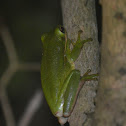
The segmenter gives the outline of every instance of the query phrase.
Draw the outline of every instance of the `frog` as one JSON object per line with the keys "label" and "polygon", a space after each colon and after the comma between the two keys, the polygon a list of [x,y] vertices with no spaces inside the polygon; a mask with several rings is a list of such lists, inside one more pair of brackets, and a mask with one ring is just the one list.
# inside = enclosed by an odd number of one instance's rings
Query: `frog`
{"label": "frog", "polygon": [[78,31],[78,36],[76,42],[74,42],[70,39],[68,37],[67,32],[63,26],[59,25],[55,28],[55,29],[47,33],[44,33],[41,37],[42,44],[43,48],[42,58],[41,65],[41,80],[43,92],[45,96],[46,100],[53,115],[58,118],[59,123],[63,126],[67,121],[73,110],[75,105],[80,91],[86,81],[95,80],[97,80],[98,74],[88,74],[92,71],[89,68],[86,73],[82,76],[81,75],[80,71],[75,68],[75,62],[79,56],[82,49],[85,43],[93,41],[92,40],[92,38],[88,38],[85,40],[81,40],[80,36],[83,31],[81,30]]}

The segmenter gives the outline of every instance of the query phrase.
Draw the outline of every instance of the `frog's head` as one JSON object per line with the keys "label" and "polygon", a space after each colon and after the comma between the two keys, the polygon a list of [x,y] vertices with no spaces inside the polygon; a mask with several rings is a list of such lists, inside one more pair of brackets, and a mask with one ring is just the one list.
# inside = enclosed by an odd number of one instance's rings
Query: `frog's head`
{"label": "frog's head", "polygon": [[59,25],[55,28],[55,32],[54,30],[56,36],[60,37],[62,37],[60,38],[65,37],[66,31],[63,26]]}
{"label": "frog's head", "polygon": [[41,36],[42,43],[43,42],[44,42],[47,37],[48,40],[49,36],[54,37],[54,36],[59,37],[57,38],[62,40],[63,37],[64,39],[66,35],[66,31],[63,26],[59,25],[52,31],[44,34]]}

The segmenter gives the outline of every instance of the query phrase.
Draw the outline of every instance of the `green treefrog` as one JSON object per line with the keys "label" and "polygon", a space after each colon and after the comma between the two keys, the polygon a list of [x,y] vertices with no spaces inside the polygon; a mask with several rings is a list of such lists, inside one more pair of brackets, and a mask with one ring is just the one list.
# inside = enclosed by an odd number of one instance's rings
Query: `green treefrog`
{"label": "green treefrog", "polygon": [[[74,107],[79,92],[85,81],[90,80],[97,80],[97,78],[98,74],[95,74],[89,75],[90,70],[89,70],[82,76],[80,76],[80,71],[76,69],[74,63],[75,61],[78,57],[84,44],[85,43],[93,40],[90,37],[86,40],[82,40],[80,39],[81,29],[78,33],[78,37],[76,42],[74,43],[69,39],[67,37],[67,33],[65,29],[61,26],[58,26],[52,31],[48,33],[43,34],[41,38],[43,46],[43,50],[41,68],[41,81],[44,94],[47,102],[54,116],[58,117],[59,123],[62,125],[66,123]],[[73,47],[71,50],[71,45],[73,45]]]}

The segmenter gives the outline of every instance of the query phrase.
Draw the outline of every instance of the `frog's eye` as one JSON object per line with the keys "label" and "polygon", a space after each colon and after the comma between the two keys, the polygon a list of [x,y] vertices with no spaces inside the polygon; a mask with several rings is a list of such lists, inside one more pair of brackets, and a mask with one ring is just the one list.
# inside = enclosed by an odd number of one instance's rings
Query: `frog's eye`
{"label": "frog's eye", "polygon": [[59,28],[62,33],[65,33],[65,30],[61,25],[60,28]]}

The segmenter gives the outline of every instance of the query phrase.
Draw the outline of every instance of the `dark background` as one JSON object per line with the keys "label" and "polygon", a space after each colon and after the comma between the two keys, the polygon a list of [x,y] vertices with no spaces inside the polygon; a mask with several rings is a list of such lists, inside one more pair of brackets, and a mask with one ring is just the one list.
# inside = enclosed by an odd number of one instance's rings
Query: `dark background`
{"label": "dark background", "polygon": [[[38,1],[32,0],[1,0],[0,3],[0,26],[3,24],[7,26],[12,37],[14,42],[14,45],[16,49],[19,61],[22,62],[36,62],[40,64],[41,62],[42,46],[41,39],[41,35],[45,32],[47,32],[54,28],[59,24],[63,25],[62,24],[62,16],[61,11],[60,0],[36,0]],[[32,71],[22,71],[18,70],[14,75],[9,82],[6,90],[8,95],[10,104],[12,108],[16,122],[17,124],[24,111],[26,106],[31,98],[32,98],[34,94],[37,89],[41,89],[40,75],[40,71],[36,72]],[[56,118],[52,115],[45,100],[44,101],[44,102],[38,110],[34,115],[29,125],[30,126],[59,126],[59,125]],[[1,77],[8,66],[9,65],[9,61],[4,43],[0,35],[0,77]],[[96,7],[98,24],[99,36],[99,42],[101,42],[101,8],[99,4],[98,5],[98,0],[96,0]],[[1,104],[0,105],[0,126],[6,126],[6,124]]]}

